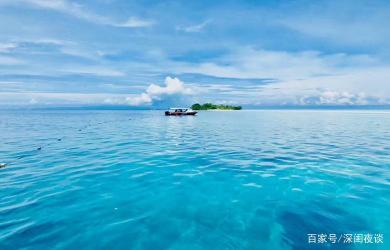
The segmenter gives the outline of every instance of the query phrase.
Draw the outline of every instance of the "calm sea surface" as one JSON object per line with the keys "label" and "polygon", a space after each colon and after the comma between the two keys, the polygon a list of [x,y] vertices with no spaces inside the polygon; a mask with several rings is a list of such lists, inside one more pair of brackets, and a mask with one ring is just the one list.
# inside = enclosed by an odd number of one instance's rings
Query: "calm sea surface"
{"label": "calm sea surface", "polygon": [[[0,249],[185,249],[273,249],[390,249],[390,111],[261,111],[201,112],[197,117],[164,117],[162,111],[47,111],[0,111],[0,162],[8,163],[7,167],[0,169]],[[384,234],[384,244],[341,243],[308,244],[308,233],[317,234]]]}

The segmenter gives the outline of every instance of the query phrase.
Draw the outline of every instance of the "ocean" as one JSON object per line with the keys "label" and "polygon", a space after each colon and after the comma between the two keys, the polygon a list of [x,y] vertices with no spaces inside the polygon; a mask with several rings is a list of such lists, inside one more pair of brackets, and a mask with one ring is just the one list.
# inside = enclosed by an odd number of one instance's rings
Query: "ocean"
{"label": "ocean", "polygon": [[337,249],[390,249],[390,110],[248,110],[225,112],[204,111],[193,117],[165,117],[162,111],[98,110],[4,110],[0,112],[0,162],[8,164],[0,170],[0,249],[185,249],[268,249],[272,250]]}

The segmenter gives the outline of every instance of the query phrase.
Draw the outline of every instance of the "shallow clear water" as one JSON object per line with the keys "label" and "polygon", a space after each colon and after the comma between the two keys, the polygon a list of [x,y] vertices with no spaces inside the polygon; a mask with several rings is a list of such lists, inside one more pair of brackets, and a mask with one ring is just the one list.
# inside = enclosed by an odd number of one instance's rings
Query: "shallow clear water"
{"label": "shallow clear water", "polygon": [[[0,111],[0,162],[6,162],[9,166],[0,170],[0,249],[241,249],[389,249],[390,223],[390,112],[384,111],[267,111],[203,112],[195,117],[164,117],[161,111]],[[347,244],[308,245],[307,233],[384,233],[384,244]]]}

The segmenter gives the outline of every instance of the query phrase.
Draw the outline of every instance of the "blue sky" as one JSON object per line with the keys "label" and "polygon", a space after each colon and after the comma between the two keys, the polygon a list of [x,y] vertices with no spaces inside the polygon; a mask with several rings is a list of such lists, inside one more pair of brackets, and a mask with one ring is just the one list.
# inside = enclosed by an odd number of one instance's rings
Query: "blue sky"
{"label": "blue sky", "polygon": [[390,104],[390,31],[387,26],[390,22],[390,1],[190,1],[66,0],[0,0],[0,105],[121,105],[153,107],[206,102],[233,104],[248,106],[281,105],[378,105]]}

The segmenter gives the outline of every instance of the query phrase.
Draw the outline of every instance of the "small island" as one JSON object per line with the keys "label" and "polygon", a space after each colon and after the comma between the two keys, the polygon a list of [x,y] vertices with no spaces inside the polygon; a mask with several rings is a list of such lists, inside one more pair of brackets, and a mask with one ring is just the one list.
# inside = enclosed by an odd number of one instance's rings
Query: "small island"
{"label": "small island", "polygon": [[194,104],[190,107],[194,110],[240,110],[243,108],[240,106],[222,105],[220,105],[209,103],[201,104],[197,103],[195,104]]}

